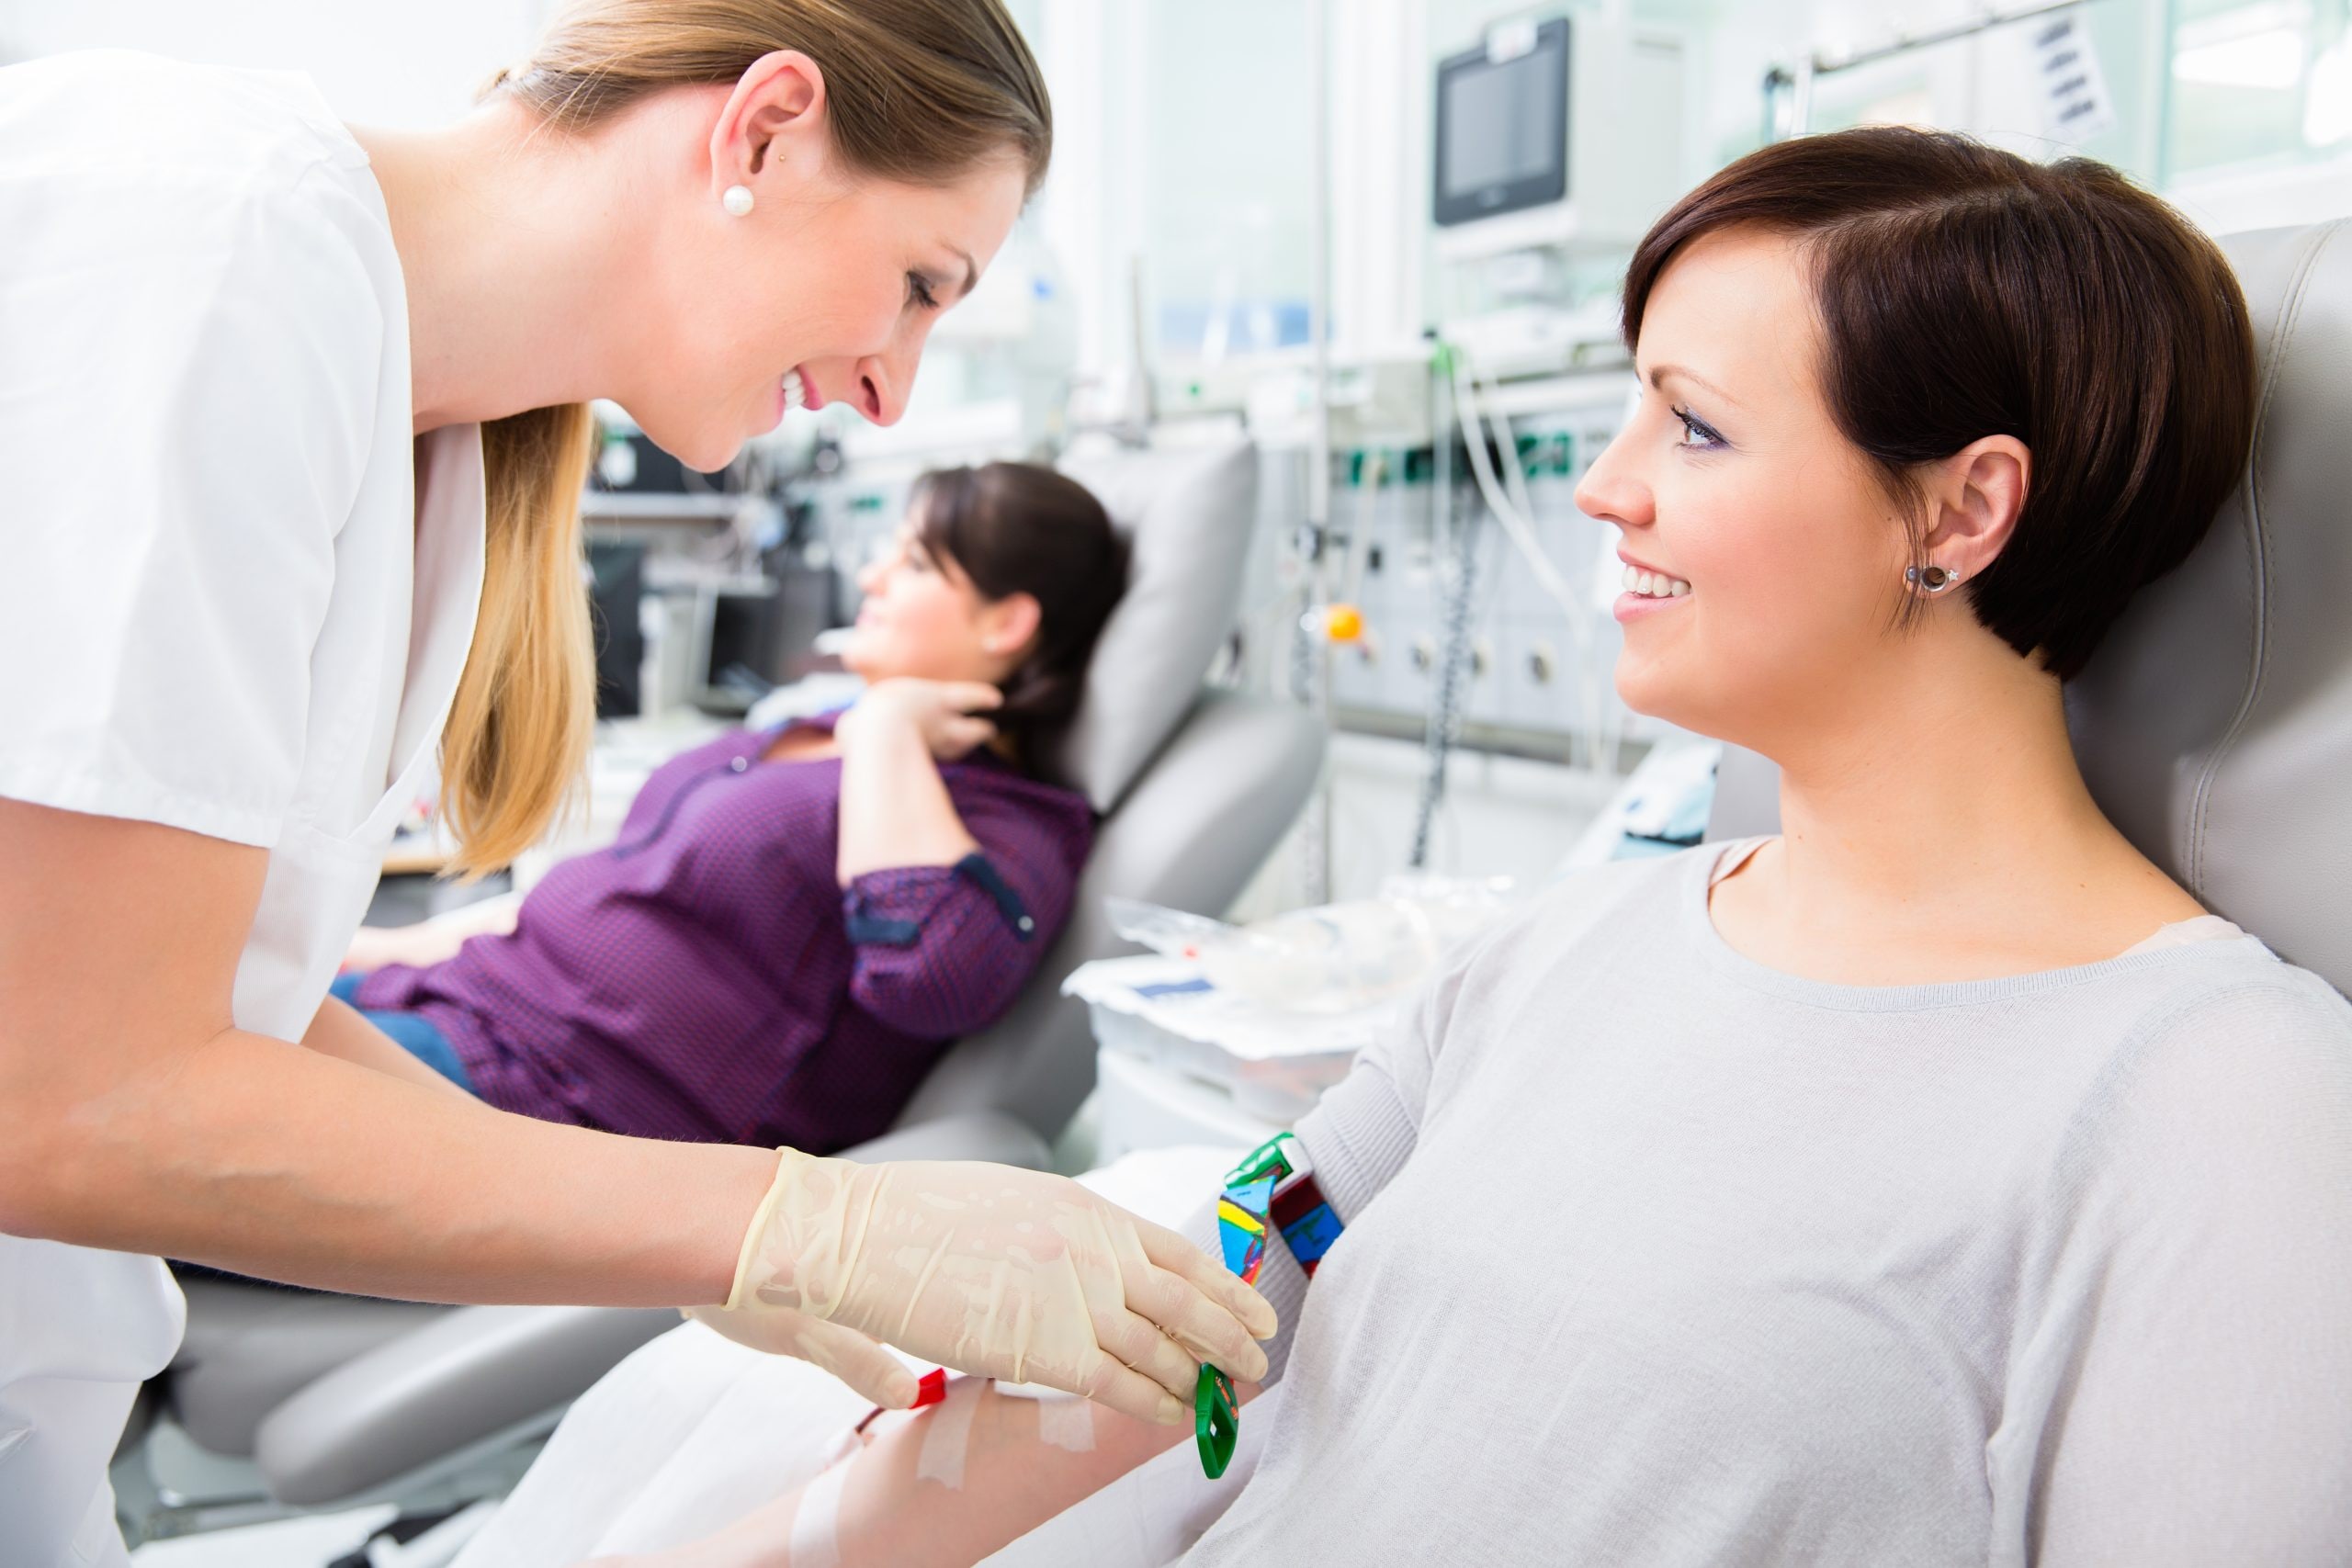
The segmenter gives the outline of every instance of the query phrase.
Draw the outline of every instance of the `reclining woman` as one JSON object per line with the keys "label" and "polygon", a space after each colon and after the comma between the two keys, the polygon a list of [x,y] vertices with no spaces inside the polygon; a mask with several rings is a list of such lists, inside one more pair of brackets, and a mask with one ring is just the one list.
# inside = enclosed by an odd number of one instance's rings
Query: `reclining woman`
{"label": "reclining woman", "polygon": [[[1633,708],[1761,750],[1782,767],[1781,836],[1600,867],[1567,880],[1449,962],[1405,1029],[1366,1055],[1296,1130],[1344,1230],[1307,1286],[1278,1245],[1260,1285],[1283,1315],[1263,1460],[1183,1562],[2300,1563],[2340,1560],[2352,1515],[2352,1007],[2206,909],[2129,843],[2093,804],[2071,749],[2061,696],[2132,595],[2188,555],[2246,464],[2256,390],[2246,307],[2218,249],[2109,168],[2075,159],[2043,167],[1950,135],[1877,128],[1790,141],[1743,158],[1677,204],[1636,251],[1623,303],[1641,399],[1577,499],[1621,531],[1629,582],[1616,686]],[[1104,1483],[1170,1436],[1097,1414],[1082,1452],[1029,1415],[963,1416],[951,1481],[925,1459],[933,1410],[819,1477],[777,1475],[771,1506],[663,1562],[968,1562]],[[538,1495],[560,1493],[560,1432]]]}
{"label": "reclining woman", "polygon": [[871,683],[851,708],[764,731],[735,730],[670,761],[647,781],[612,846],[558,864],[527,896],[414,927],[361,931],[336,991],[394,1039],[481,1099],[510,1111],[638,1135],[835,1150],[884,1132],[945,1043],[983,1027],[1009,1007],[1067,917],[1093,829],[1086,801],[1023,773],[1023,741],[1072,715],[1094,643],[1125,584],[1125,550],[1098,501],[1075,481],[1039,467],[1003,463],[925,476],[897,541],[861,578],[865,595],[843,661]]}

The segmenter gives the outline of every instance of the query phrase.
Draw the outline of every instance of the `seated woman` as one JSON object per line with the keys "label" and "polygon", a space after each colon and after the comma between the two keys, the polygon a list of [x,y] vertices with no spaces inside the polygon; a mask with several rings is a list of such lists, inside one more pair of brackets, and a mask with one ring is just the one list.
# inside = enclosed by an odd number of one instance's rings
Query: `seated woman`
{"label": "seated woman", "polygon": [[[1781,835],[1578,874],[1449,962],[1405,1029],[1367,1055],[1296,1130],[1344,1230],[1307,1283],[1278,1245],[1259,1283],[1285,1323],[1259,1465],[1184,1563],[2296,1564],[2342,1561],[2352,1511],[2352,1007],[2199,905],[2101,816],[2073,757],[2061,695],[2129,600],[2190,552],[2246,463],[2256,390],[2248,316],[2223,257],[2174,212],[2098,164],[2034,164],[1953,136],[1873,128],[1776,144],[1732,164],[1662,218],[1632,259],[1623,310],[1641,398],[1577,501],[1621,529],[1628,578],[1616,687],[1634,709],[1760,750],[1782,766]],[[759,1470],[772,1501],[730,1530],[658,1562],[785,1564],[971,1562],[1084,1494],[1163,1436],[1093,1412],[1086,1442],[1057,1443],[1043,1414],[946,1413],[951,1400],[829,1469]]]}
{"label": "seated woman", "polygon": [[1093,644],[1125,584],[1125,550],[1098,502],[1078,483],[1040,467],[995,464],[926,476],[896,543],[860,580],[865,595],[843,662],[871,683],[854,707],[763,732],[737,730],[672,760],[648,779],[611,847],[560,863],[526,897],[483,919],[362,933],[337,994],[464,1089],[509,1111],[639,1135],[834,1150],[884,1132],[946,1042],[983,1027],[1008,1008],[1066,919],[1093,829],[1084,799],[1023,773],[1022,742],[1073,713]]}

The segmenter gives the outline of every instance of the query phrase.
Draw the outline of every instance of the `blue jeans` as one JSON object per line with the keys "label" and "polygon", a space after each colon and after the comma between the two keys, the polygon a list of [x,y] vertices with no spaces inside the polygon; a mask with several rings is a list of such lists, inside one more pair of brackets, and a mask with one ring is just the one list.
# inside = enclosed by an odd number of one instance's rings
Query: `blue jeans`
{"label": "blue jeans", "polygon": [[[476,1092],[458,1056],[444,1033],[422,1014],[400,1011],[380,1011],[360,1009],[363,1018],[413,1056],[470,1094]],[[354,973],[338,976],[331,986],[331,995],[356,1009],[356,992],[367,976]]]}

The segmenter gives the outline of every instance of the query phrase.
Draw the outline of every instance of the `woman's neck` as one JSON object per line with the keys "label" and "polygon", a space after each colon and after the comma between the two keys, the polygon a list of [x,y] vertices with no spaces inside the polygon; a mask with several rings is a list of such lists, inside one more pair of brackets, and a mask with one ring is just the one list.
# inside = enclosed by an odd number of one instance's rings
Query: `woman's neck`
{"label": "woman's neck", "polygon": [[1972,634],[1899,663],[1878,686],[1781,750],[1781,841],[1744,892],[1745,918],[1752,927],[1769,923],[1824,954],[1823,969],[1856,973],[1875,968],[1873,954],[1916,956],[1933,969],[1937,952],[1986,955],[2005,947],[2046,952],[2054,959],[2111,955],[2164,922],[2201,912],[2192,900],[2115,830],[2092,799],[2072,750],[2059,682],[1984,636]]}
{"label": "woman's neck", "polygon": [[620,265],[632,252],[632,204],[619,173],[594,156],[591,143],[546,131],[519,106],[494,102],[453,127],[424,133],[352,130],[369,157],[386,203],[408,293],[414,431],[503,417],[531,409],[584,400],[608,388],[614,321],[627,315]]}

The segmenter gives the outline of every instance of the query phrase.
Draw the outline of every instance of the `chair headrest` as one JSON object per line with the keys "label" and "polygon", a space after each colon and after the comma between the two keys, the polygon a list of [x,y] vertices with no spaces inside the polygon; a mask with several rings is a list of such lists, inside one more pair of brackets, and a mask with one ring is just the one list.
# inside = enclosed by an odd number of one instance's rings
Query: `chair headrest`
{"label": "chair headrest", "polygon": [[1096,494],[1132,548],[1128,586],[1100,635],[1076,715],[1068,728],[1041,743],[1037,761],[1043,775],[1083,793],[1099,812],[1112,811],[1193,705],[1204,677],[1234,622],[1256,505],[1256,448],[1244,439],[1211,446],[1109,454],[1066,458],[1060,469]]}
{"label": "chair headrest", "polygon": [[2101,807],[2137,845],[2206,903],[2342,990],[2352,991],[2352,226],[2339,222],[2240,235],[2223,241],[2247,298],[2258,355],[2256,423],[2251,466],[2205,539],[2181,568],[2137,594],[2088,667],[2067,689],[2069,722],[2086,778]]}

